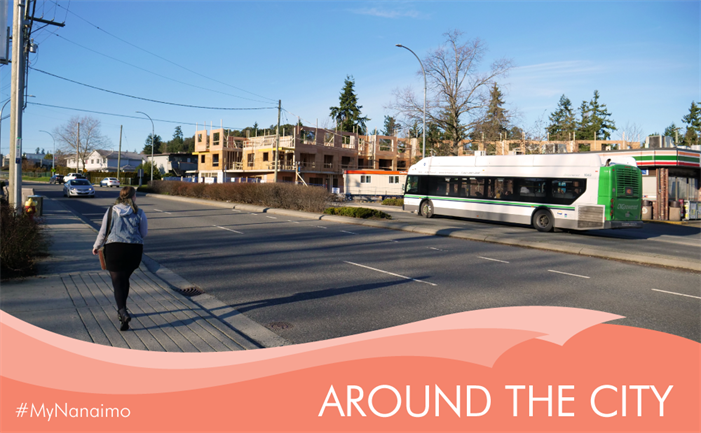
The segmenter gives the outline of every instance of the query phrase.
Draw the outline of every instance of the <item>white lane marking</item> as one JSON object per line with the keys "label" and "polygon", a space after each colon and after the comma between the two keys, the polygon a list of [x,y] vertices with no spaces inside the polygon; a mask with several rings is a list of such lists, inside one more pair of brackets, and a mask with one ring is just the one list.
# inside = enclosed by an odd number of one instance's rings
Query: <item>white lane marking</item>
{"label": "white lane marking", "polygon": [[216,226],[213,226],[224,230],[225,230],[237,233],[238,234],[243,234],[245,233],[228,228],[214,225]]}
{"label": "white lane marking", "polygon": [[574,274],[564,272],[553,270],[547,270],[550,272],[562,274],[576,277],[588,279],[591,277],[587,276],[586,276]]}
{"label": "white lane marking", "polygon": [[354,235],[357,235],[357,233],[355,233],[348,231],[340,230],[340,232],[346,233]]}
{"label": "white lane marking", "polygon": [[286,221],[294,223],[299,224],[299,222],[298,221],[288,220]]}
{"label": "white lane marking", "polygon": [[502,263],[506,263],[508,264],[510,262],[501,260],[485,257],[479,256],[477,257],[486,260],[494,261]]}
{"label": "white lane marking", "polygon": [[250,215],[259,215],[256,213],[250,213]]}
{"label": "white lane marking", "polygon": [[682,296],[689,297],[697,299],[701,299],[701,297],[690,295],[678,293],[667,291],[656,289],[651,289],[651,290],[659,292],[677,295]]}
{"label": "white lane marking", "polygon": [[153,209],[154,211],[163,212],[162,210],[158,209],[153,208],[155,209]]}
{"label": "white lane marking", "polygon": [[317,226],[318,228],[327,229],[327,227],[323,226]]}
{"label": "white lane marking", "polygon": [[266,217],[266,218],[275,219],[277,219],[277,217],[267,216]]}
{"label": "white lane marking", "polygon": [[421,280],[416,279],[401,275],[378,269],[363,265],[347,261],[343,261],[346,263],[357,266],[372,270],[379,272],[406,279],[431,285],[433,286],[437,286],[437,284]]}
{"label": "white lane marking", "polygon": [[241,211],[236,209],[232,209],[232,211],[237,212],[241,212]]}

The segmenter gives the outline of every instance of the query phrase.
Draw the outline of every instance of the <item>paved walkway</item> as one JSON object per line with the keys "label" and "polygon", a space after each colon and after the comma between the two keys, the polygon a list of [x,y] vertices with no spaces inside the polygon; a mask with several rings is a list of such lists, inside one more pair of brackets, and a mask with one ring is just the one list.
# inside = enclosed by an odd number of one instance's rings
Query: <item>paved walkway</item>
{"label": "paved walkway", "polygon": [[[65,336],[99,344],[131,349],[176,352],[202,352],[238,350],[283,345],[286,341],[210,296],[203,294],[190,298],[180,293],[177,287],[192,285],[146,257],[144,262],[149,264],[153,272],[144,264],[132,275],[128,307],[132,316],[129,331],[119,332],[119,324],[109,272],[99,269],[99,260],[90,252],[97,232],[57,201],[44,199],[44,225],[52,243],[49,249],[50,256],[39,262],[37,277],[3,281],[0,291],[0,308],[11,315],[39,327]],[[161,277],[170,275],[175,284],[171,284]]]}

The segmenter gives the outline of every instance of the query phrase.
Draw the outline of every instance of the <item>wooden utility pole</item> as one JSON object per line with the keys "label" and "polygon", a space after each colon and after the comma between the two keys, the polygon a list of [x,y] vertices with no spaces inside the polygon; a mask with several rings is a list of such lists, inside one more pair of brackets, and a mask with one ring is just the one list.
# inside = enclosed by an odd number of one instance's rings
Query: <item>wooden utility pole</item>
{"label": "wooden utility pole", "polygon": [[80,123],[77,123],[77,133],[76,154],[76,165],[77,163],[76,170],[78,172],[80,172],[80,162],[82,159],[80,156],[79,148],[80,144]]}
{"label": "wooden utility pole", "polygon": [[24,18],[25,12],[24,3],[19,0],[14,0],[12,44],[11,89],[11,119],[10,142],[10,167],[9,180],[11,184],[10,193],[10,202],[18,214],[22,209],[22,178],[21,171],[22,143],[22,119],[26,54],[25,49],[25,22]]}
{"label": "wooden utility pole", "polygon": [[[36,22],[63,27],[65,24],[55,22],[31,16],[29,11],[33,9],[30,2],[37,0],[14,0],[13,15],[12,44],[11,89],[11,105],[10,154],[10,164],[9,183],[10,203],[18,213],[22,211],[22,183],[21,168],[22,146],[22,114],[24,107],[25,78],[27,57],[29,52],[35,52],[36,47],[29,39],[32,23]],[[3,22],[1,31],[5,31]]]}
{"label": "wooden utility pole", "polygon": [[281,106],[281,99],[278,102],[278,112],[277,121],[276,134],[275,157],[275,163],[274,180],[277,184],[278,180],[278,175],[279,153],[279,141],[280,137],[279,132],[280,128]]}
{"label": "wooden utility pole", "polygon": [[122,131],[123,125],[120,125],[120,135],[119,140],[118,157],[117,176],[118,181],[120,179],[121,159],[121,153],[122,135]]}

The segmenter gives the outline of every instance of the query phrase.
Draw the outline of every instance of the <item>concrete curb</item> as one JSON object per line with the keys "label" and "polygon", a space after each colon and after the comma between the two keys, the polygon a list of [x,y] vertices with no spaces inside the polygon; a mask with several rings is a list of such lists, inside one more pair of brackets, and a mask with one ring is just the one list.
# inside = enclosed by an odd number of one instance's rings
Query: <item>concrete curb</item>
{"label": "concrete curb", "polygon": [[[475,234],[466,229],[444,226],[436,226],[428,227],[420,225],[409,225],[389,221],[365,220],[341,216],[318,214],[300,211],[295,211],[242,204],[227,203],[223,206],[221,202],[193,199],[178,196],[177,201],[184,201],[193,200],[194,202],[225,207],[232,207],[238,210],[294,216],[302,218],[324,220],[334,222],[417,233],[427,235],[448,237],[465,240],[484,242],[570,254],[640,264],[666,267],[692,271],[701,272],[701,261],[688,261],[657,255],[653,256],[633,253],[624,254],[585,246],[571,245],[561,243],[537,242],[521,240],[499,236]],[[176,199],[175,197],[152,194],[146,196],[170,199]]]}

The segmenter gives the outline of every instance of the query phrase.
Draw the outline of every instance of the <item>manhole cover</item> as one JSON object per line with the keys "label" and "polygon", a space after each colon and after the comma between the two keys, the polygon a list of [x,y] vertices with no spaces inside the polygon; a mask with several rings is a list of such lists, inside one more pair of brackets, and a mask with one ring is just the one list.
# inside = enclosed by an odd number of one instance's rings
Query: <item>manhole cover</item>
{"label": "manhole cover", "polygon": [[268,323],[268,327],[275,330],[289,329],[293,327],[294,326],[290,323],[286,322],[273,322],[269,324]]}
{"label": "manhole cover", "polygon": [[197,287],[189,287],[191,288],[181,289],[178,290],[182,295],[190,297],[196,296],[204,293],[205,292],[201,289]]}

